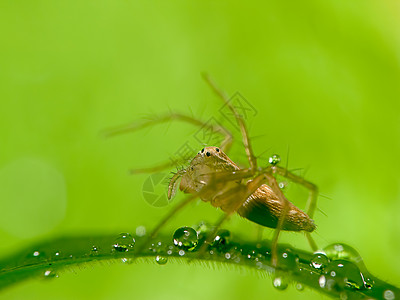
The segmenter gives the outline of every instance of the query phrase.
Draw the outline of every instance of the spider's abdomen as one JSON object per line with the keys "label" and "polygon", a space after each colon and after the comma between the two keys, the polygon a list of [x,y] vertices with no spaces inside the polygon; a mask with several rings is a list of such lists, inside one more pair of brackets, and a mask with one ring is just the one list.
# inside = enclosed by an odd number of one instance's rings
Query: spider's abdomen
{"label": "spider's abdomen", "polygon": [[[253,222],[266,227],[276,228],[278,224],[279,218],[284,208],[283,204],[269,186],[264,184],[249,197],[237,211],[239,215]],[[312,232],[316,227],[312,219],[305,213],[291,203],[287,201],[288,209],[282,228],[282,230],[291,231],[303,231]]]}

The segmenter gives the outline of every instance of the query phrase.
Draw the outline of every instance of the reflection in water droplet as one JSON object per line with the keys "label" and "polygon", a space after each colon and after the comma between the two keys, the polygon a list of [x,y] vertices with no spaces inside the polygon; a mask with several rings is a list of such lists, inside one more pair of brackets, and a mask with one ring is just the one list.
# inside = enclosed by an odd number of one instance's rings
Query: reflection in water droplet
{"label": "reflection in water droplet", "polygon": [[276,289],[281,290],[285,290],[288,286],[288,282],[286,278],[284,277],[278,276],[273,279],[273,285]]}
{"label": "reflection in water droplet", "polygon": [[120,252],[126,252],[133,249],[135,244],[135,239],[128,233],[121,233],[115,241],[115,242],[112,246],[113,250]]}
{"label": "reflection in water droplet", "polygon": [[164,257],[164,256],[157,255],[155,259],[157,263],[157,264],[161,265],[165,265],[168,261],[168,257]]}
{"label": "reflection in water droplet", "polygon": [[275,154],[270,157],[269,158],[269,163],[274,166],[278,164],[279,163],[281,159],[279,155]]}
{"label": "reflection in water droplet", "polygon": [[176,230],[173,236],[173,239],[174,245],[180,248],[185,250],[192,251],[195,249],[198,244],[198,237],[197,233],[193,228],[189,227],[181,227]]}

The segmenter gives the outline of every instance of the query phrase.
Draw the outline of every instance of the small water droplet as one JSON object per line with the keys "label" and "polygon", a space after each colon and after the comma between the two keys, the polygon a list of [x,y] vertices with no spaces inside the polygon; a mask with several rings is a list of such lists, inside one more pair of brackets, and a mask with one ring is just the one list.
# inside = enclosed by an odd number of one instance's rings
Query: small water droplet
{"label": "small water droplet", "polygon": [[287,187],[288,183],[289,182],[283,181],[281,182],[279,182],[278,185],[281,190],[285,189]]}
{"label": "small water droplet", "polygon": [[93,245],[91,249],[90,255],[94,256],[99,254],[99,248],[95,245]]}
{"label": "small water droplet", "polygon": [[185,255],[185,251],[181,249],[181,251],[180,249],[178,253],[180,256],[184,256]]}
{"label": "small water droplet", "polygon": [[303,291],[304,289],[304,288],[303,284],[299,283],[296,283],[295,288],[299,291]]}
{"label": "small water droplet", "polygon": [[155,259],[156,263],[160,265],[163,265],[167,263],[168,261],[168,257],[164,257],[164,256],[157,255]]}
{"label": "small water droplet", "polygon": [[60,252],[57,251],[55,254],[55,256],[58,256],[56,257],[60,256]]}
{"label": "small water droplet", "polygon": [[57,278],[58,278],[58,274],[55,274],[57,273],[53,270],[46,270],[43,274],[46,279]]}
{"label": "small water droplet", "polygon": [[180,248],[185,250],[192,251],[195,249],[198,244],[198,237],[197,233],[193,228],[189,227],[181,227],[176,230],[173,236],[173,241],[174,245]]}
{"label": "small water droplet", "polygon": [[145,226],[138,226],[136,229],[136,234],[138,237],[142,237],[146,235],[146,230]]}
{"label": "small water droplet", "polygon": [[229,230],[223,229],[218,231],[211,245],[214,247],[216,247],[220,250],[224,249],[229,243],[231,236],[231,234]]}
{"label": "small water droplet", "polygon": [[275,154],[274,154],[270,157],[269,158],[269,163],[274,166],[278,164],[279,163],[281,159],[279,155]]}
{"label": "small water droplet", "polygon": [[38,257],[40,254],[40,252],[38,251],[34,251],[33,254],[34,257]]}
{"label": "small water droplet", "polygon": [[339,298],[342,300],[347,300],[348,298],[348,297],[347,293],[343,291],[343,292],[340,293]]}
{"label": "small water droplet", "polygon": [[288,280],[284,277],[280,276],[276,276],[273,280],[273,285],[276,289],[281,290],[285,290],[288,286]]}
{"label": "small water droplet", "polygon": [[278,253],[278,265],[282,268],[289,269],[291,270],[297,268],[298,257],[297,254],[293,253],[291,249],[288,248],[283,250]]}
{"label": "small water droplet", "polygon": [[112,249],[119,252],[128,252],[128,251],[133,249],[135,244],[135,239],[128,233],[121,233],[115,241],[113,245],[112,244]]}
{"label": "small water droplet", "polygon": [[128,258],[124,257],[125,258],[121,258],[121,260],[123,263],[130,264],[134,261],[133,260],[132,258]]}
{"label": "small water droplet", "polygon": [[393,291],[391,290],[385,290],[383,294],[384,299],[387,300],[393,300],[395,299],[395,295]]}
{"label": "small water droplet", "polygon": [[228,251],[226,254],[225,252],[225,257],[226,259],[230,259],[231,257],[231,255]]}
{"label": "small water droplet", "polygon": [[316,269],[323,269],[329,264],[329,260],[327,256],[323,253],[319,253],[317,252],[311,260],[311,266]]}

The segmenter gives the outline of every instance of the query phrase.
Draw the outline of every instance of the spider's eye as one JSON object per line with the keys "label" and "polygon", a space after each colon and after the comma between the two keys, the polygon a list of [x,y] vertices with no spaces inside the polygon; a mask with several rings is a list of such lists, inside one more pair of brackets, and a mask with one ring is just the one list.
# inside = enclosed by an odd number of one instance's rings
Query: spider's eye
{"label": "spider's eye", "polygon": [[204,151],[204,147],[201,151],[202,154]]}
{"label": "spider's eye", "polygon": [[211,156],[210,152],[206,152],[206,154],[208,157]]}
{"label": "spider's eye", "polygon": [[216,148],[216,151],[219,152],[221,150],[218,148]]}

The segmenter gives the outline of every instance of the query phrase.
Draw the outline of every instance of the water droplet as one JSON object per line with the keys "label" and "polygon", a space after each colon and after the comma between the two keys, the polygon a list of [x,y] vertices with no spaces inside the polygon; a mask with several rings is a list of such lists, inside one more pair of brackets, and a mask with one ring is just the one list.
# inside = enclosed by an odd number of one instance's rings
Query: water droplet
{"label": "water droplet", "polygon": [[189,227],[182,227],[178,229],[174,233],[173,237],[173,241],[174,245],[180,248],[185,250],[192,251],[195,249],[198,244],[198,237],[197,233],[193,228]]}
{"label": "water droplet", "polygon": [[57,278],[58,278],[58,274],[55,274],[57,273],[53,270],[46,270],[43,274],[46,279]]}
{"label": "water droplet", "polygon": [[58,250],[55,254],[56,257],[59,257],[60,256],[60,252]]}
{"label": "water droplet", "polygon": [[211,245],[214,247],[216,247],[220,250],[224,249],[229,243],[230,237],[231,239],[231,234],[229,230],[228,230],[223,229],[218,231]]}
{"label": "water droplet", "polygon": [[146,230],[145,226],[138,226],[136,229],[136,234],[138,237],[142,237],[146,235]]}
{"label": "water droplet", "polygon": [[278,253],[278,265],[282,268],[289,269],[291,270],[297,268],[298,257],[297,254],[293,253],[291,249],[287,248],[288,249],[280,250]]}
{"label": "water droplet", "polygon": [[364,288],[364,284],[365,285],[363,276],[359,268],[353,262],[345,260],[334,260],[327,266],[326,271],[331,277],[335,277],[335,280],[342,289],[345,286],[355,289],[359,289]]}
{"label": "water droplet", "polygon": [[157,255],[155,259],[157,264],[162,265],[166,264],[168,261],[168,257],[164,257],[164,256]]}
{"label": "water droplet", "polygon": [[287,187],[288,183],[289,182],[283,181],[278,183],[279,188],[283,190],[284,189]]}
{"label": "water droplet", "polygon": [[121,258],[121,261],[124,263],[129,264],[133,263],[133,259],[132,258],[128,258],[124,257],[125,258]]}
{"label": "water droplet", "polygon": [[340,290],[340,287],[337,288],[338,284],[337,286],[336,280],[328,276],[322,275],[319,278],[319,286],[322,288],[324,288],[330,291],[334,289],[338,290],[336,291]]}
{"label": "water droplet", "polygon": [[[350,246],[346,244],[342,244],[336,243],[337,244],[332,244],[323,249],[324,251],[329,258],[333,260],[343,260],[348,261],[356,265],[360,272],[363,283],[363,287],[369,289],[373,287],[374,283],[373,279],[370,278],[371,276],[366,267],[361,256],[355,249]],[[350,286],[357,287],[350,283]]]}
{"label": "water droplet", "polygon": [[339,298],[342,300],[347,300],[348,298],[348,297],[347,293],[343,291],[343,292],[340,293]]}
{"label": "water droplet", "polygon": [[387,300],[393,300],[395,299],[395,295],[393,291],[391,290],[385,290],[383,294],[384,299]]}
{"label": "water droplet", "polygon": [[280,276],[276,276],[273,280],[273,285],[276,289],[281,290],[285,290],[288,286],[288,280],[284,277]]}
{"label": "water droplet", "polygon": [[99,253],[99,248],[95,245],[93,245],[91,249],[91,251],[90,255],[95,256],[93,255],[98,255]]}
{"label": "water droplet", "polygon": [[357,264],[357,263],[362,262],[362,259],[360,255],[355,249],[348,245],[344,244],[340,244],[336,243],[337,244],[332,244],[328,246],[323,249],[323,250],[328,258],[333,259],[342,259],[349,260]]}
{"label": "water droplet", "polygon": [[279,155],[275,154],[274,154],[270,157],[269,158],[269,163],[274,166],[278,164],[279,163],[281,159]]}
{"label": "water droplet", "polygon": [[113,245],[112,246],[113,250],[120,252],[126,252],[133,249],[135,244],[135,239],[128,233],[121,233],[115,241]]}
{"label": "water droplet", "polygon": [[304,289],[304,288],[303,284],[299,283],[296,283],[295,288],[299,291],[303,291]]}
{"label": "water droplet", "polygon": [[40,254],[40,252],[38,251],[34,251],[33,254],[34,257],[38,257]]}
{"label": "water droplet", "polygon": [[180,256],[184,256],[185,255],[185,251],[181,249],[181,251],[180,249],[178,253]]}
{"label": "water droplet", "polygon": [[323,253],[317,252],[311,260],[311,266],[316,269],[323,269],[329,264],[329,260],[327,256]]}

